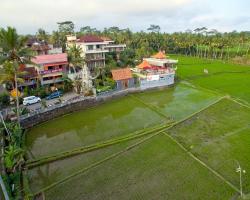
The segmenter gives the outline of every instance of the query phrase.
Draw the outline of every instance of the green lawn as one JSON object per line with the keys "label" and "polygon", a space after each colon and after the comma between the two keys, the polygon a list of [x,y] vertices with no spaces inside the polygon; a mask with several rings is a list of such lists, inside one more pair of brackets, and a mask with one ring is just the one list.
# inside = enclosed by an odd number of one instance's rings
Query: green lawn
{"label": "green lawn", "polygon": [[[229,100],[222,100],[222,101],[212,106],[208,109],[177,125],[177,126],[167,131],[170,134],[195,155],[214,169],[220,173],[238,187],[239,183],[239,176],[235,171],[237,164],[236,159],[246,171],[250,171],[250,130],[250,114],[249,109]],[[245,175],[244,186],[244,190],[246,193],[250,192],[250,176],[249,173]]]}
{"label": "green lawn", "polygon": [[51,200],[63,199],[67,200],[94,199],[173,199],[204,199],[230,199],[235,193],[231,188],[201,165],[190,157],[172,141],[166,136],[162,134],[156,136],[123,154],[97,167],[92,169],[85,173],[72,179],[65,183],[61,184],[46,192],[46,199]]}
{"label": "green lawn", "polygon": [[[200,59],[192,57],[178,56],[173,56],[179,59],[177,74],[180,80],[187,80],[194,84],[194,85],[198,85],[209,89],[218,91],[224,94],[228,94],[236,98],[239,98],[246,102],[250,103],[250,92],[249,88],[250,84],[250,66],[234,65],[236,64],[225,63],[221,61],[216,60],[216,61],[204,59]],[[209,73],[207,74],[204,73],[204,69],[207,69]]]}
{"label": "green lawn", "polygon": [[161,112],[168,116],[170,116],[176,121],[180,120],[197,111],[203,108],[217,100],[220,96],[211,92],[193,88],[184,83],[180,83],[166,91],[159,91],[159,90],[142,93],[136,94],[136,96],[146,103],[152,105]]}
{"label": "green lawn", "polygon": [[27,134],[27,144],[29,151],[29,158],[35,158],[50,155],[82,146],[91,144],[116,137],[126,134],[167,121],[168,116],[175,120],[179,120],[197,111],[215,101],[219,96],[207,91],[198,90],[181,83],[176,86],[168,89],[139,93],[134,96],[138,97],[133,99],[133,95],[109,102],[99,106],[86,110],[67,115],[32,128]]}
{"label": "green lawn", "polygon": [[155,112],[151,110],[141,103],[129,97],[124,97],[124,98],[110,102],[104,104],[90,109],[70,114],[32,128],[27,134],[27,145],[29,149],[29,156],[35,158],[60,152],[82,146],[91,144],[108,139],[133,132],[140,129],[155,125],[156,124],[161,123],[166,120]]}
{"label": "green lawn", "polygon": [[33,194],[36,193],[46,187],[55,182],[59,181],[76,172],[84,168],[89,166],[94,163],[101,160],[134,144],[143,139],[141,138],[133,140],[117,144],[104,148],[89,152],[75,156],[49,163],[29,170],[28,173],[28,179],[31,184],[30,188]]}

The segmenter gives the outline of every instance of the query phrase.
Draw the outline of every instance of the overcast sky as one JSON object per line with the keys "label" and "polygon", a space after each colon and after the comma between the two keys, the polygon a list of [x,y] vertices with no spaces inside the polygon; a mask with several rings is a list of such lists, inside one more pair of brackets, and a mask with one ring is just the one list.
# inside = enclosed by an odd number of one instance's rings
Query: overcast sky
{"label": "overcast sky", "polygon": [[102,30],[104,27],[117,26],[124,28],[129,28],[134,31],[146,30],[150,24],[155,24],[160,25],[161,31],[166,32],[184,31],[187,29],[194,29],[198,27],[205,26],[211,29],[218,29],[219,31],[246,30],[250,30],[250,0],[0,0],[0,27],[12,26],[16,27],[19,33],[35,33],[38,28],[42,28],[49,32],[53,30],[57,29],[57,22],[68,20],[73,21],[77,30],[83,26],[91,26]]}

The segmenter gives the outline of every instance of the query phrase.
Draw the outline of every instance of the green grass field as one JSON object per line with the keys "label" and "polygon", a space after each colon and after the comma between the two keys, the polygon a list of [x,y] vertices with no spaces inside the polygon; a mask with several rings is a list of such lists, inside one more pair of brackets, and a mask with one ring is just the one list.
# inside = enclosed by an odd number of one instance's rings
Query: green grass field
{"label": "green grass field", "polygon": [[[218,92],[224,94],[228,94],[236,98],[239,98],[244,101],[250,104],[250,88],[249,90],[250,82],[250,66],[234,65],[236,64],[225,63],[221,61],[217,61],[186,57],[182,56],[174,56],[179,59],[178,70],[178,77],[182,80],[187,80],[195,85],[204,87]],[[209,73],[207,74],[204,73],[204,69],[207,69]]]}
{"label": "green grass field", "polygon": [[161,134],[126,152],[120,156],[113,159],[107,162],[102,165],[92,169],[87,172],[68,181],[46,192],[46,199],[60,200],[65,199],[69,200],[92,199],[210,199],[228,199],[233,196],[235,192],[229,187],[207,170],[198,164],[165,135]]}
{"label": "green grass field", "polygon": [[[219,61],[214,61],[178,56],[174,56],[179,58],[178,73],[178,83],[171,88],[135,94],[93,108],[68,115],[40,125],[33,128],[27,133],[27,144],[29,151],[29,158],[35,159],[49,155],[126,135],[168,121],[169,117],[175,121],[176,125],[160,133],[156,132],[143,137],[128,141],[49,163],[27,170],[32,194],[43,190],[47,200],[63,199],[71,200],[84,199],[208,199],[239,199],[239,175],[236,171],[238,161],[247,172],[243,177],[243,193],[250,195],[250,110],[248,106],[250,102],[250,67],[230,64]],[[204,69],[208,70],[209,74],[204,74]]]}
{"label": "green grass field", "polygon": [[[168,121],[168,117],[178,120],[198,110],[219,98],[219,96],[207,91],[206,92],[195,89],[184,84],[180,84],[175,87],[158,91],[154,91],[137,94],[135,99],[131,96],[105,103],[105,104],[56,119],[33,128],[27,133],[27,144],[29,151],[29,158],[35,158],[49,155],[91,144],[123,135],[145,128]],[[146,105],[139,100],[137,98],[141,99]],[[43,148],[44,144],[47,148]]]}

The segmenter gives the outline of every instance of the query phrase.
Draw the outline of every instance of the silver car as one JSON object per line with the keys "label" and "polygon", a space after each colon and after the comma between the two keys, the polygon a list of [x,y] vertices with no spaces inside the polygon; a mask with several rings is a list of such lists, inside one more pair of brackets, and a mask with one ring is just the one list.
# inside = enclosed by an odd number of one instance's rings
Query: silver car
{"label": "silver car", "polygon": [[28,96],[30,97],[25,97],[23,100],[23,105],[26,105],[24,106],[34,104],[40,102],[41,100],[41,98],[34,96]]}

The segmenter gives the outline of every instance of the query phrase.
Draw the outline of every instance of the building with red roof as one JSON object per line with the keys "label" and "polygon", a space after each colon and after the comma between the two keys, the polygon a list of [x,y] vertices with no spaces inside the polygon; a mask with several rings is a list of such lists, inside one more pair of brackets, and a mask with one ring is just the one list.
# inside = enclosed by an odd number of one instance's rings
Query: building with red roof
{"label": "building with red roof", "polygon": [[123,68],[119,69],[111,70],[112,76],[114,81],[115,79],[116,83],[116,88],[119,90],[121,90],[129,88],[134,87],[135,83],[135,81],[132,74],[130,69],[128,68]]}
{"label": "building with red roof", "polygon": [[63,73],[66,73],[68,64],[67,54],[65,53],[60,53],[62,54],[41,55],[36,56],[30,60],[35,64],[36,64],[36,68],[41,82],[41,85],[53,85],[53,84],[62,82]]}
{"label": "building with red roof", "polygon": [[70,35],[68,36],[67,37],[67,48],[69,48],[73,45],[79,46],[82,50],[82,56],[85,61],[87,66],[90,70],[92,73],[96,67],[104,67],[105,65],[105,54],[109,52],[114,52],[118,53],[124,50],[126,46],[127,45],[120,45],[114,44],[114,40],[113,42],[110,38],[105,37],[101,37],[94,35],[86,35],[78,37]]}
{"label": "building with red roof", "polygon": [[176,65],[178,62],[178,60],[169,59],[163,51],[161,51],[149,58],[144,58],[142,63],[137,66],[134,70],[135,75],[137,75],[140,83],[140,87],[143,89],[153,87],[157,87],[170,85],[174,84],[175,73],[176,69]]}

